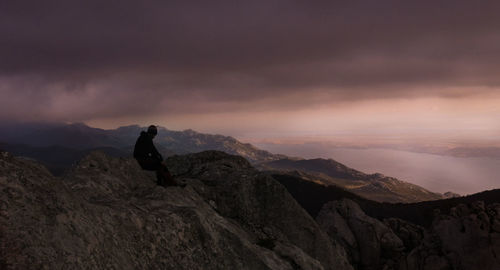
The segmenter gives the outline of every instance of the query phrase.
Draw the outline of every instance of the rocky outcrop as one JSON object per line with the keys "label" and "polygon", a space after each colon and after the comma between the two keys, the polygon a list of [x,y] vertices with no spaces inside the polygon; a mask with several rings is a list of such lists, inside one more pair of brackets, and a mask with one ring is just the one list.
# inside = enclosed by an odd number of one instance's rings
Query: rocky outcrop
{"label": "rocky outcrop", "polygon": [[156,186],[154,173],[142,171],[133,159],[112,158],[102,153],[94,152],[82,160],[63,178],[55,178],[42,166],[32,161],[15,158],[3,151],[0,156],[0,268],[5,269],[188,269],[352,269],[347,260],[343,248],[327,236],[314,221],[292,198],[284,187],[271,178],[253,169],[247,161],[239,157],[213,151],[183,156],[174,156],[167,160],[172,173],[188,184],[186,188],[174,187],[165,188]]}
{"label": "rocky outcrop", "polygon": [[408,270],[439,270],[452,269],[448,261],[443,255],[441,247],[441,241],[439,236],[427,230],[422,227],[400,219],[394,218],[386,219],[383,222],[403,241],[405,248],[405,255],[399,259],[399,264],[393,269]]}
{"label": "rocky outcrop", "polygon": [[340,242],[346,250],[353,265],[357,269],[388,269],[411,270],[444,270],[451,269],[464,270],[485,269],[489,270],[500,269],[500,224],[500,204],[493,204],[486,206],[480,201],[467,205],[461,204],[451,209],[450,213],[442,214],[436,211],[434,221],[430,228],[426,229],[403,220],[394,218],[385,219],[383,223],[366,215],[355,202],[346,199],[325,204],[316,218],[321,227],[329,234],[333,241]]}
{"label": "rocky outcrop", "polygon": [[402,241],[395,235],[391,229],[381,222],[366,215],[356,203],[348,199],[344,199],[339,201],[335,201],[325,204],[316,219],[318,223],[331,237],[336,242],[340,242],[348,253],[351,262],[356,269],[390,269],[397,265],[401,256],[403,255],[404,246]]}
{"label": "rocky outcrop", "polygon": [[449,214],[444,215],[438,214],[432,226],[433,232],[438,235],[442,245],[442,252],[455,269],[482,269],[487,270],[500,269],[500,204],[493,204],[486,207],[482,201],[478,201],[469,205],[461,204],[451,210]]}
{"label": "rocky outcrop", "polygon": [[417,247],[421,244],[424,239],[426,235],[426,230],[422,227],[403,220],[396,218],[389,218],[384,220],[384,224],[392,230],[402,241],[406,251],[410,251]]}
{"label": "rocky outcrop", "polygon": [[405,260],[401,262],[400,269],[409,270],[436,270],[457,269],[464,270],[483,269],[487,270],[500,269],[500,259],[498,255],[500,251],[500,231],[498,226],[500,219],[500,204],[492,204],[486,207],[482,201],[477,201],[469,205],[460,204],[451,209],[450,213],[442,214],[436,211],[434,221],[431,227],[427,230],[407,222],[393,219],[385,221],[404,241],[408,251]]}

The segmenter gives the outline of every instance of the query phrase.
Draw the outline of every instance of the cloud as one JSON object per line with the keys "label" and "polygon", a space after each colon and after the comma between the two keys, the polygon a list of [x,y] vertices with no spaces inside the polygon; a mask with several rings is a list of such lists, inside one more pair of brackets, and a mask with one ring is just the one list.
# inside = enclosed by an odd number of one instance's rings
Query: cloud
{"label": "cloud", "polygon": [[389,98],[433,96],[457,97],[474,94],[496,92],[500,83],[497,75],[500,68],[500,38],[497,33],[500,21],[497,11],[500,6],[499,1],[421,1],[412,3],[397,1],[350,1],[346,3],[335,1],[117,1],[50,1],[5,1],[0,4],[0,34],[4,37],[0,43],[0,111],[3,118],[43,118],[80,121],[93,118],[164,113],[176,114],[246,110],[274,110],[316,106],[339,101]]}

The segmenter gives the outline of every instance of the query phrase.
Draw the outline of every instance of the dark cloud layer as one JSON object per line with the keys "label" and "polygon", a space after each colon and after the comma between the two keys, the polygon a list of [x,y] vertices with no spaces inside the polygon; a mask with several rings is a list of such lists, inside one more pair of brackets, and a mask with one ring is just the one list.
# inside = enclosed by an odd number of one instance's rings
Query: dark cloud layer
{"label": "dark cloud layer", "polygon": [[500,58],[500,2],[452,0],[420,1],[216,1],[7,1],[0,2],[0,77],[1,113],[4,118],[20,118],[37,114],[37,117],[84,120],[103,116],[110,117],[141,113],[227,110],[238,108],[295,106],[299,103],[308,106],[319,101],[311,95],[326,97],[321,102],[344,99],[407,97],[435,95],[450,96],[470,94],[456,89],[467,87],[482,87],[483,91],[494,91],[499,84]]}

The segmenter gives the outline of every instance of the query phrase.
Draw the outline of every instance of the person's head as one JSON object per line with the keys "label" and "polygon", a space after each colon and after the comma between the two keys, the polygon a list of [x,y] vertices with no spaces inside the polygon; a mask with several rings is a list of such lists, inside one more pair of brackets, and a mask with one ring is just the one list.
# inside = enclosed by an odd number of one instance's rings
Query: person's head
{"label": "person's head", "polygon": [[154,138],[157,134],[158,133],[157,128],[155,125],[150,125],[148,128],[147,133],[152,137],[150,138]]}

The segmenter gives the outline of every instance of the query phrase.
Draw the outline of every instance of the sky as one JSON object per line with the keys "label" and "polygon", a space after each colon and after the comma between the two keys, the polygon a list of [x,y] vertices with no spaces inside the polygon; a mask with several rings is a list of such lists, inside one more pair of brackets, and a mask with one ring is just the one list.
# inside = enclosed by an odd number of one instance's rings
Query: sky
{"label": "sky", "polygon": [[132,124],[148,125],[152,123],[179,130],[191,128],[202,132],[219,133],[255,141],[273,138],[353,138],[366,140],[387,139],[400,140],[485,142],[494,144],[500,136],[500,1],[437,0],[433,1],[295,1],[291,0],[219,1],[51,1],[0,1],[0,120],[84,122],[94,127],[109,128]]}

